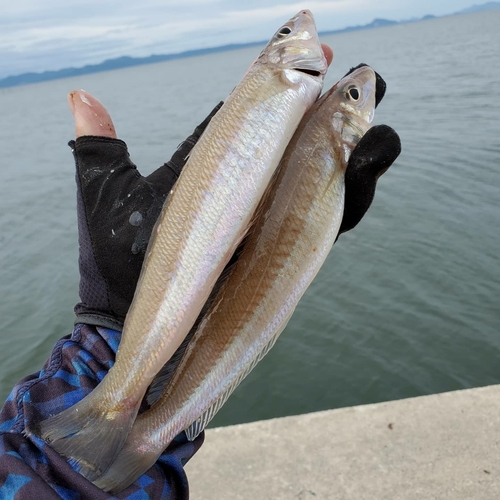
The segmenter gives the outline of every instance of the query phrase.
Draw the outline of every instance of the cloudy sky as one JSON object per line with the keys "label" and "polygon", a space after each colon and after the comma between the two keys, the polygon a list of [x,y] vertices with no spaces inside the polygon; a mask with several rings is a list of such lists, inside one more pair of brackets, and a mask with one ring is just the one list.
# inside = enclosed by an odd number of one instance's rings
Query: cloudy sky
{"label": "cloudy sky", "polygon": [[301,9],[308,8],[314,13],[319,30],[330,30],[368,23],[378,17],[399,20],[421,17],[426,14],[442,15],[456,12],[475,3],[483,3],[487,0],[379,0],[318,0],[297,2],[293,0],[185,0],[179,1],[159,0],[17,0],[10,2],[2,0],[0,4],[0,78],[31,71],[55,70],[67,67],[77,67],[124,55],[137,56],[172,53],[197,48],[269,39],[280,25]]}

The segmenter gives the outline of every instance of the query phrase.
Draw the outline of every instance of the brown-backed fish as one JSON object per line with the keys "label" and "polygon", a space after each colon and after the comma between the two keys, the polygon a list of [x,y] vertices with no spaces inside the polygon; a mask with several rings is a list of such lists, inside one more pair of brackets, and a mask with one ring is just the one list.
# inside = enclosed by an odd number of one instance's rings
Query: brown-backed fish
{"label": "brown-backed fish", "polygon": [[138,416],[126,442],[114,463],[94,484],[113,493],[122,490],[154,464],[158,457],[177,434],[185,429],[190,440],[199,434],[241,381],[270,349],[287,323],[300,299],[324,262],[336,238],[342,218],[344,203],[344,175],[350,154],[359,140],[370,126],[374,115],[376,84],[375,72],[369,66],[363,66],[344,78],[323,96],[306,115],[285,152],[276,181],[259,211],[260,215],[248,236],[242,251],[227,281],[220,290],[186,350],[168,385],[151,409]]}

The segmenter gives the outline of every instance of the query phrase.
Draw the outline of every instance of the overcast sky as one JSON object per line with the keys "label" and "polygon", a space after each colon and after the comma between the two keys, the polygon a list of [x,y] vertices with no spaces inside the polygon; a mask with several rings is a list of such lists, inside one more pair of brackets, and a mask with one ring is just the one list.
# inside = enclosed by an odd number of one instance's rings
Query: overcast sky
{"label": "overcast sky", "polygon": [[124,55],[137,56],[172,53],[198,48],[269,39],[280,25],[301,9],[308,8],[313,12],[319,30],[331,30],[367,23],[378,17],[396,20],[403,20],[428,14],[441,15],[454,13],[475,3],[483,3],[487,0],[398,0],[318,0],[297,2],[293,0],[185,0],[179,1],[159,0],[15,0],[0,0],[0,78],[31,71],[37,72],[85,65]]}

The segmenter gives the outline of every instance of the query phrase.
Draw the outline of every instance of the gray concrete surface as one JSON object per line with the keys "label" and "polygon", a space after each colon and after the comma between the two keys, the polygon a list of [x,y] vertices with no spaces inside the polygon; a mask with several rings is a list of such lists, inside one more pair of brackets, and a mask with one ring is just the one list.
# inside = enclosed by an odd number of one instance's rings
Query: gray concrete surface
{"label": "gray concrete surface", "polygon": [[205,443],[197,455],[186,465],[192,500],[272,500],[288,499],[311,500],[325,499],[346,500],[444,500],[500,500],[500,385],[397,401],[340,409],[207,430]]}

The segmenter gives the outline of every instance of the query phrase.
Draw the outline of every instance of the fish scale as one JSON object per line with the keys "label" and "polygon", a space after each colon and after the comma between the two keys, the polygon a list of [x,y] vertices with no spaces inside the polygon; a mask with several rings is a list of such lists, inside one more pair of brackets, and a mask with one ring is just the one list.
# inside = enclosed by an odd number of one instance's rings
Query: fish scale
{"label": "fish scale", "polygon": [[[71,460],[85,477],[92,479],[104,472],[120,450],[136,416],[145,392],[155,375],[171,357],[189,332],[223,269],[247,230],[253,214],[261,199],[286,147],[301,119],[320,94],[327,65],[317,34],[313,17],[309,11],[302,11],[287,23],[289,34],[276,34],[210,122],[194,148],[154,228],[133,301],[126,318],[115,364],[94,391],[74,406],[30,428],[27,432],[40,435],[57,451]],[[280,54],[291,46],[296,47],[295,55],[284,58]]]}
{"label": "fish scale", "polygon": [[[283,157],[277,177],[259,212],[259,216],[248,234],[241,252],[227,280],[221,287],[185,351],[169,382],[159,398],[149,410],[138,416],[124,446],[112,466],[93,483],[111,493],[120,491],[152,466],[159,456],[179,432],[185,429],[188,438],[193,439],[202,431],[238,385],[272,347],[293,313],[300,299],[323,264],[337,236],[343,214],[344,200],[344,177],[349,155],[371,123],[375,106],[376,80],[375,73],[369,66],[363,66],[344,78],[320,99],[304,118]],[[360,97],[352,103],[348,90],[352,87],[358,90]]]}

